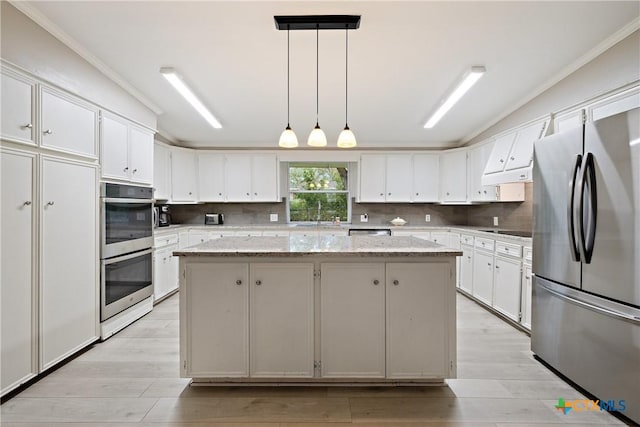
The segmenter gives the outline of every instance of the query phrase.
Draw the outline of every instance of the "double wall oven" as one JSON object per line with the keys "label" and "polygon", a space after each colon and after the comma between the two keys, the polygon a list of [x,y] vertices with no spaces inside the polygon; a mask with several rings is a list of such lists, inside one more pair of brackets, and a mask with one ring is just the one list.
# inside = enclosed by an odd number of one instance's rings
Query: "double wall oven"
{"label": "double wall oven", "polygon": [[101,189],[101,322],[153,295],[153,258],[152,254],[153,234],[153,188],[108,183],[103,183]]}

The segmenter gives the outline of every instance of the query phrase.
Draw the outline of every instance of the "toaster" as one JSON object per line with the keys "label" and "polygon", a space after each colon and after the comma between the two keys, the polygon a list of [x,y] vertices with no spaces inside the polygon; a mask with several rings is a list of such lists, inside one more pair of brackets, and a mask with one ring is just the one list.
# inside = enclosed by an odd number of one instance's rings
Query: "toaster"
{"label": "toaster", "polygon": [[205,225],[222,225],[224,222],[224,214],[220,214],[210,213],[209,214],[205,214]]}

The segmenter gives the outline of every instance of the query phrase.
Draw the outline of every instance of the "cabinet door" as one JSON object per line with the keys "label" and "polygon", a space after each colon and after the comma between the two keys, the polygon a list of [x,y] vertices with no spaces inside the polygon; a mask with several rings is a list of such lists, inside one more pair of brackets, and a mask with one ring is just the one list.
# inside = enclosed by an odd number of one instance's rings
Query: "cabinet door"
{"label": "cabinet door", "polygon": [[449,246],[449,233],[447,232],[431,232],[430,239],[427,239],[434,242],[445,246]]}
{"label": "cabinet door", "polygon": [[410,202],[411,198],[413,174],[412,171],[412,162],[411,155],[407,154],[402,154],[398,155],[386,155],[386,202]]}
{"label": "cabinet door", "polygon": [[321,267],[320,316],[321,352],[321,376],[327,378],[385,378],[385,266],[381,263],[323,263]]}
{"label": "cabinet door", "polygon": [[451,303],[448,290],[452,285],[451,264],[446,262],[428,264],[418,263],[386,263],[386,328],[387,356],[386,360],[387,378],[444,378],[448,372],[447,364],[449,345],[446,325],[455,319],[455,303]]}
{"label": "cabinet door", "polygon": [[531,314],[532,292],[532,269],[530,265],[524,265],[522,277],[522,291],[521,314],[522,312],[521,320],[521,324],[528,329],[531,329]]}
{"label": "cabinet door", "polygon": [[198,156],[198,171],[199,175],[198,182],[199,200],[206,202],[223,202],[225,199],[225,184],[224,180],[225,174],[225,158],[223,154],[207,153],[200,153]]}
{"label": "cabinet door", "polygon": [[456,151],[454,152],[444,153],[440,155],[440,184],[441,192],[440,197],[443,202],[463,202],[467,200],[467,155],[466,151]]}
{"label": "cabinet door", "polygon": [[278,166],[276,154],[258,154],[252,156],[252,163],[251,172],[252,180],[251,187],[252,193],[251,197],[254,202],[279,202],[278,193]]}
{"label": "cabinet door", "polygon": [[310,378],[314,376],[314,285],[313,263],[275,263],[268,264],[256,263],[250,265],[250,377],[287,377]]}
{"label": "cabinet door", "polygon": [[209,240],[209,234],[207,231],[195,230],[190,230],[188,236],[188,241],[189,241],[188,245],[191,246],[203,243]]}
{"label": "cabinet door", "polygon": [[157,200],[167,200],[170,198],[171,190],[171,160],[169,148],[161,144],[154,144],[154,161],[153,174],[154,198]]}
{"label": "cabinet door", "polygon": [[160,300],[162,298],[167,294],[167,277],[166,273],[167,269],[166,267],[168,259],[168,255],[167,250],[163,249],[154,251],[154,261],[153,268],[154,274],[153,278],[154,296],[154,301]]}
{"label": "cabinet door", "polygon": [[224,178],[227,200],[230,202],[246,202],[251,201],[251,185],[252,181],[251,164],[251,156],[248,154],[233,154],[225,156],[225,180]]}
{"label": "cabinet door", "polygon": [[461,289],[470,294],[473,294],[473,265],[474,251],[472,247],[464,245],[461,245],[461,249],[463,253],[460,262],[460,289]]}
{"label": "cabinet door", "polygon": [[519,260],[513,260],[501,257],[495,257],[495,264],[493,307],[515,321],[519,321],[520,308],[521,302],[521,264]]}
{"label": "cabinet door", "polygon": [[439,199],[439,154],[415,154],[413,157],[413,181],[412,202],[437,202]]}
{"label": "cabinet door", "polygon": [[60,93],[48,88],[41,88],[41,146],[48,148],[93,158],[97,158],[97,109],[69,95]]}
{"label": "cabinet door", "polygon": [[497,173],[503,171],[514,141],[516,136],[516,132],[511,132],[497,138],[484,171],[485,174]]}
{"label": "cabinet door", "polygon": [[101,161],[102,173],[102,177],[107,178],[112,178],[128,180],[130,175],[129,165],[128,136],[128,127],[126,122],[122,119],[103,114],[101,118],[101,150],[102,156]]}
{"label": "cabinet door", "polygon": [[360,159],[359,171],[360,179],[360,202],[385,202],[386,163],[386,158],[384,155],[372,154],[363,154]]}
{"label": "cabinet door", "polygon": [[154,159],[153,155],[154,143],[154,137],[152,132],[132,126],[129,127],[129,155],[130,179],[132,181],[144,184],[152,184],[153,178],[153,165]]}
{"label": "cabinet door", "polygon": [[175,202],[192,202],[197,200],[197,165],[196,156],[193,151],[185,149],[173,149],[171,155],[171,181],[172,191],[171,200]]}
{"label": "cabinet door", "polygon": [[40,285],[41,299],[41,312],[40,361],[42,371],[97,339],[98,311],[97,290],[98,286],[97,203],[97,169],[92,166],[43,157],[41,169],[41,281]]}
{"label": "cabinet door", "polygon": [[181,356],[186,358],[186,369],[183,368],[182,376],[193,377],[247,377],[249,373],[249,269],[247,263],[187,263],[186,268],[186,282],[190,284],[189,291],[184,294],[185,302],[185,310],[181,310],[181,334],[186,340],[186,353]]}
{"label": "cabinet door", "polygon": [[3,69],[0,75],[1,83],[0,135],[3,139],[30,144],[35,144],[35,116],[34,112],[35,98],[35,83],[28,79]]}
{"label": "cabinet door", "polygon": [[545,121],[532,124],[518,131],[510,154],[505,167],[505,170],[509,170],[527,167],[533,162],[533,145],[543,134],[548,122]]}
{"label": "cabinet door", "polygon": [[473,272],[473,289],[472,293],[474,297],[489,305],[492,305],[493,297],[494,259],[493,254],[482,251],[475,251],[474,255]]}
{"label": "cabinet door", "polygon": [[480,145],[469,150],[469,201],[495,201],[497,198],[497,191],[496,186],[492,185],[482,186],[482,177],[494,144],[493,142]]}
{"label": "cabinet door", "polygon": [[36,358],[36,322],[37,304],[33,265],[35,261],[34,246],[34,214],[33,181],[35,165],[35,156],[31,154],[7,151],[0,151],[1,167],[0,189],[1,211],[0,231],[1,235],[0,307],[1,344],[0,348],[1,378],[1,394],[3,395],[37,373]]}

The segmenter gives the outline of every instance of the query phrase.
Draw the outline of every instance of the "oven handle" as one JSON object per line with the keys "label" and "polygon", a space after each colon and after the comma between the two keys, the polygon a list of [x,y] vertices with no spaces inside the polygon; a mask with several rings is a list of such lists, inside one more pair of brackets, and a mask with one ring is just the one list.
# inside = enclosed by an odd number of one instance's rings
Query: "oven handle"
{"label": "oven handle", "polygon": [[103,265],[108,265],[114,263],[119,262],[138,257],[144,255],[152,253],[153,249],[149,248],[144,250],[116,257],[103,260]]}
{"label": "oven handle", "polygon": [[101,198],[102,201],[106,203],[132,203],[143,204],[147,203],[151,204],[153,203],[153,199],[141,199],[121,198]]}

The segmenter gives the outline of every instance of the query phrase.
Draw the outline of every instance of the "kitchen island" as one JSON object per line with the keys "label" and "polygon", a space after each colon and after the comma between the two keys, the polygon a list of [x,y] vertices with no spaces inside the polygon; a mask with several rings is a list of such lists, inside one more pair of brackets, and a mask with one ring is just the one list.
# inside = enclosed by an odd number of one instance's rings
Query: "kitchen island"
{"label": "kitchen island", "polygon": [[180,340],[181,376],[193,379],[194,383],[378,383],[443,383],[444,379],[456,377],[455,257],[462,252],[413,237],[348,236],[292,236],[288,237],[225,237],[174,252],[180,259]]}

